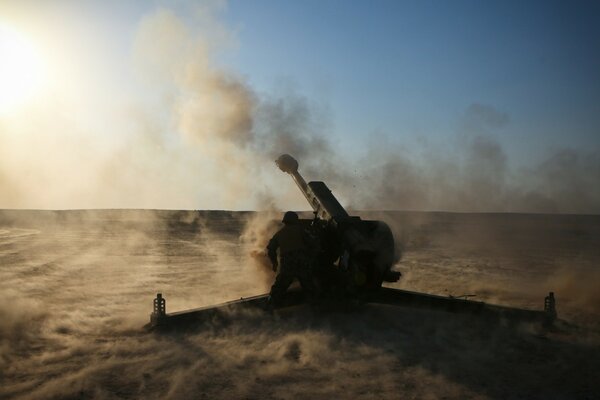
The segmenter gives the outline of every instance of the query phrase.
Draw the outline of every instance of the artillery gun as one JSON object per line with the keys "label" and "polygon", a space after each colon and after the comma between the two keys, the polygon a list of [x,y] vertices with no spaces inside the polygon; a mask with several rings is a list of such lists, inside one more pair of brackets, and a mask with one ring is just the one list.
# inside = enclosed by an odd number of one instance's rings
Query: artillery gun
{"label": "artillery gun", "polygon": [[394,236],[388,225],[382,221],[364,220],[357,216],[350,216],[323,181],[312,181],[307,183],[298,171],[298,162],[288,154],[283,154],[275,162],[280,170],[290,175],[312,208],[314,215],[313,220],[300,220],[304,224],[309,226],[318,243],[315,276],[325,292],[330,292],[333,287],[354,295],[377,290],[385,282],[397,282],[401,274],[391,269],[399,257],[395,250]]}
{"label": "artillery gun", "polygon": [[[290,155],[284,154],[275,161],[279,169],[291,176],[313,209],[314,218],[300,220],[314,236],[317,244],[315,277],[326,297],[345,300],[356,300],[360,303],[375,303],[402,306],[440,309],[452,312],[467,312],[511,320],[539,321],[551,325],[557,318],[555,297],[553,291],[544,299],[543,310],[530,310],[490,304],[465,298],[421,293],[382,286],[383,282],[397,282],[401,274],[391,269],[399,258],[395,248],[393,235],[388,225],[381,221],[363,220],[357,216],[350,216],[323,181],[312,181],[307,183],[298,171],[298,162]],[[200,324],[225,316],[232,310],[249,307],[265,309],[269,300],[267,294],[244,298],[216,305],[167,314],[165,298],[159,293],[154,301],[154,309],[147,329],[167,329]],[[289,289],[280,307],[299,305],[305,301],[301,291]],[[348,304],[356,304],[356,301],[349,301]]]}

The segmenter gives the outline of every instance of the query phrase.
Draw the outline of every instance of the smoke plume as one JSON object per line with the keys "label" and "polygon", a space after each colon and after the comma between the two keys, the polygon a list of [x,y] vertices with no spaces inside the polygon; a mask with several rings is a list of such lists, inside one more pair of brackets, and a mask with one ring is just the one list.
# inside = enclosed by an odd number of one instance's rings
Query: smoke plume
{"label": "smoke plume", "polygon": [[[341,154],[332,139],[334,116],[289,85],[271,93],[256,93],[246,78],[218,63],[219,55],[236,45],[235,34],[220,19],[221,6],[201,5],[184,17],[164,7],[142,17],[131,40],[131,80],[122,85],[108,63],[103,70],[97,68],[68,76],[70,84],[54,94],[56,98],[0,120],[0,208],[120,208],[231,209],[308,208],[289,178],[275,169],[272,161],[282,153],[290,153],[300,161],[300,170],[307,180],[325,180],[344,205],[357,209],[389,209],[512,212],[600,213],[600,150],[559,149],[539,163],[517,169],[497,138],[512,121],[509,114],[490,105],[475,101],[466,108],[449,142],[443,144],[412,144],[375,134],[357,155]],[[91,57],[91,49],[80,57]],[[98,89],[89,82],[100,82]]]}

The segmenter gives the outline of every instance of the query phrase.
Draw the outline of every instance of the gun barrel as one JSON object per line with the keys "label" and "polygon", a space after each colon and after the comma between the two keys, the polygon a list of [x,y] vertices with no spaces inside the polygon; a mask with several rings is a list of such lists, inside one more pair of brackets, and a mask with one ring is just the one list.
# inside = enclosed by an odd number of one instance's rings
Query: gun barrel
{"label": "gun barrel", "polygon": [[[364,288],[373,288],[380,287],[383,281],[397,281],[400,274],[389,270],[395,260],[395,251],[393,235],[388,225],[380,221],[362,221],[359,216],[351,217],[323,181],[312,181],[307,183],[298,171],[298,162],[288,154],[283,154],[275,162],[281,171],[290,174],[311,206],[317,218],[327,223],[326,227],[319,224],[323,229],[323,244],[322,259],[326,269],[339,259],[338,266],[347,271],[351,271],[357,284]],[[343,262],[344,254],[348,255]]]}
{"label": "gun barrel", "polygon": [[295,182],[309,202],[312,206],[312,199],[309,193],[308,185],[302,176],[299,174],[298,169],[299,164],[291,155],[287,154],[282,154],[275,162],[280,170],[291,175]]}
{"label": "gun barrel", "polygon": [[282,154],[275,162],[281,171],[290,174],[318,217],[325,220],[333,220],[340,223],[340,220],[349,217],[346,211],[323,182],[311,182],[307,183],[298,171],[298,163],[290,154]]}

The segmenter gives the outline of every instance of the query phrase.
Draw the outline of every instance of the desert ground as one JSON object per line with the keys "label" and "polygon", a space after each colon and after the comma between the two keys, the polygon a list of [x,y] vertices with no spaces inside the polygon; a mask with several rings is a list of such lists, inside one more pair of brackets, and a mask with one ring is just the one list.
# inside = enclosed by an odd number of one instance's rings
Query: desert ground
{"label": "desert ground", "polygon": [[555,291],[559,320],[552,330],[531,323],[511,324],[502,321],[491,323],[472,315],[399,307],[365,305],[352,311],[318,312],[302,307],[269,315],[257,309],[231,314],[227,323],[209,324],[193,331],[160,333],[144,331],[157,291],[166,297],[168,313],[267,292],[275,274],[261,268],[257,259],[281,213],[265,212],[113,210],[47,211],[0,210],[0,399],[205,399],[222,398],[251,399],[341,398],[364,399],[600,399],[600,216],[399,212],[356,212],[364,218],[384,220],[392,227],[402,256],[395,268],[404,275],[393,287],[444,295],[474,295],[477,300],[539,310],[548,291]]}

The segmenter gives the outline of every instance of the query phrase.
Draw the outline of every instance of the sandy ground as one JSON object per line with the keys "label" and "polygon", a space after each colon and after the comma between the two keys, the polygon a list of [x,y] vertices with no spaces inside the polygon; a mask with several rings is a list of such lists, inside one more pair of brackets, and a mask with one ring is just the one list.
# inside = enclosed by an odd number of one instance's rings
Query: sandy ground
{"label": "sandy ground", "polygon": [[470,315],[369,305],[352,312],[315,313],[302,307],[268,316],[257,310],[230,315],[228,324],[211,324],[195,332],[147,333],[141,327],[148,322],[153,297],[160,291],[166,296],[168,311],[182,310],[265,292],[274,276],[257,270],[249,254],[270,234],[267,214],[216,212],[117,211],[0,211],[0,398],[46,399],[219,398],[262,399],[320,398],[485,399],[600,399],[600,217],[487,214],[402,213],[362,213],[363,217],[383,219],[392,226],[404,255],[397,267],[404,275],[397,287],[440,294],[474,294],[476,299],[539,310],[548,291],[555,290],[561,321],[556,329],[549,332],[530,324],[489,323]]}

